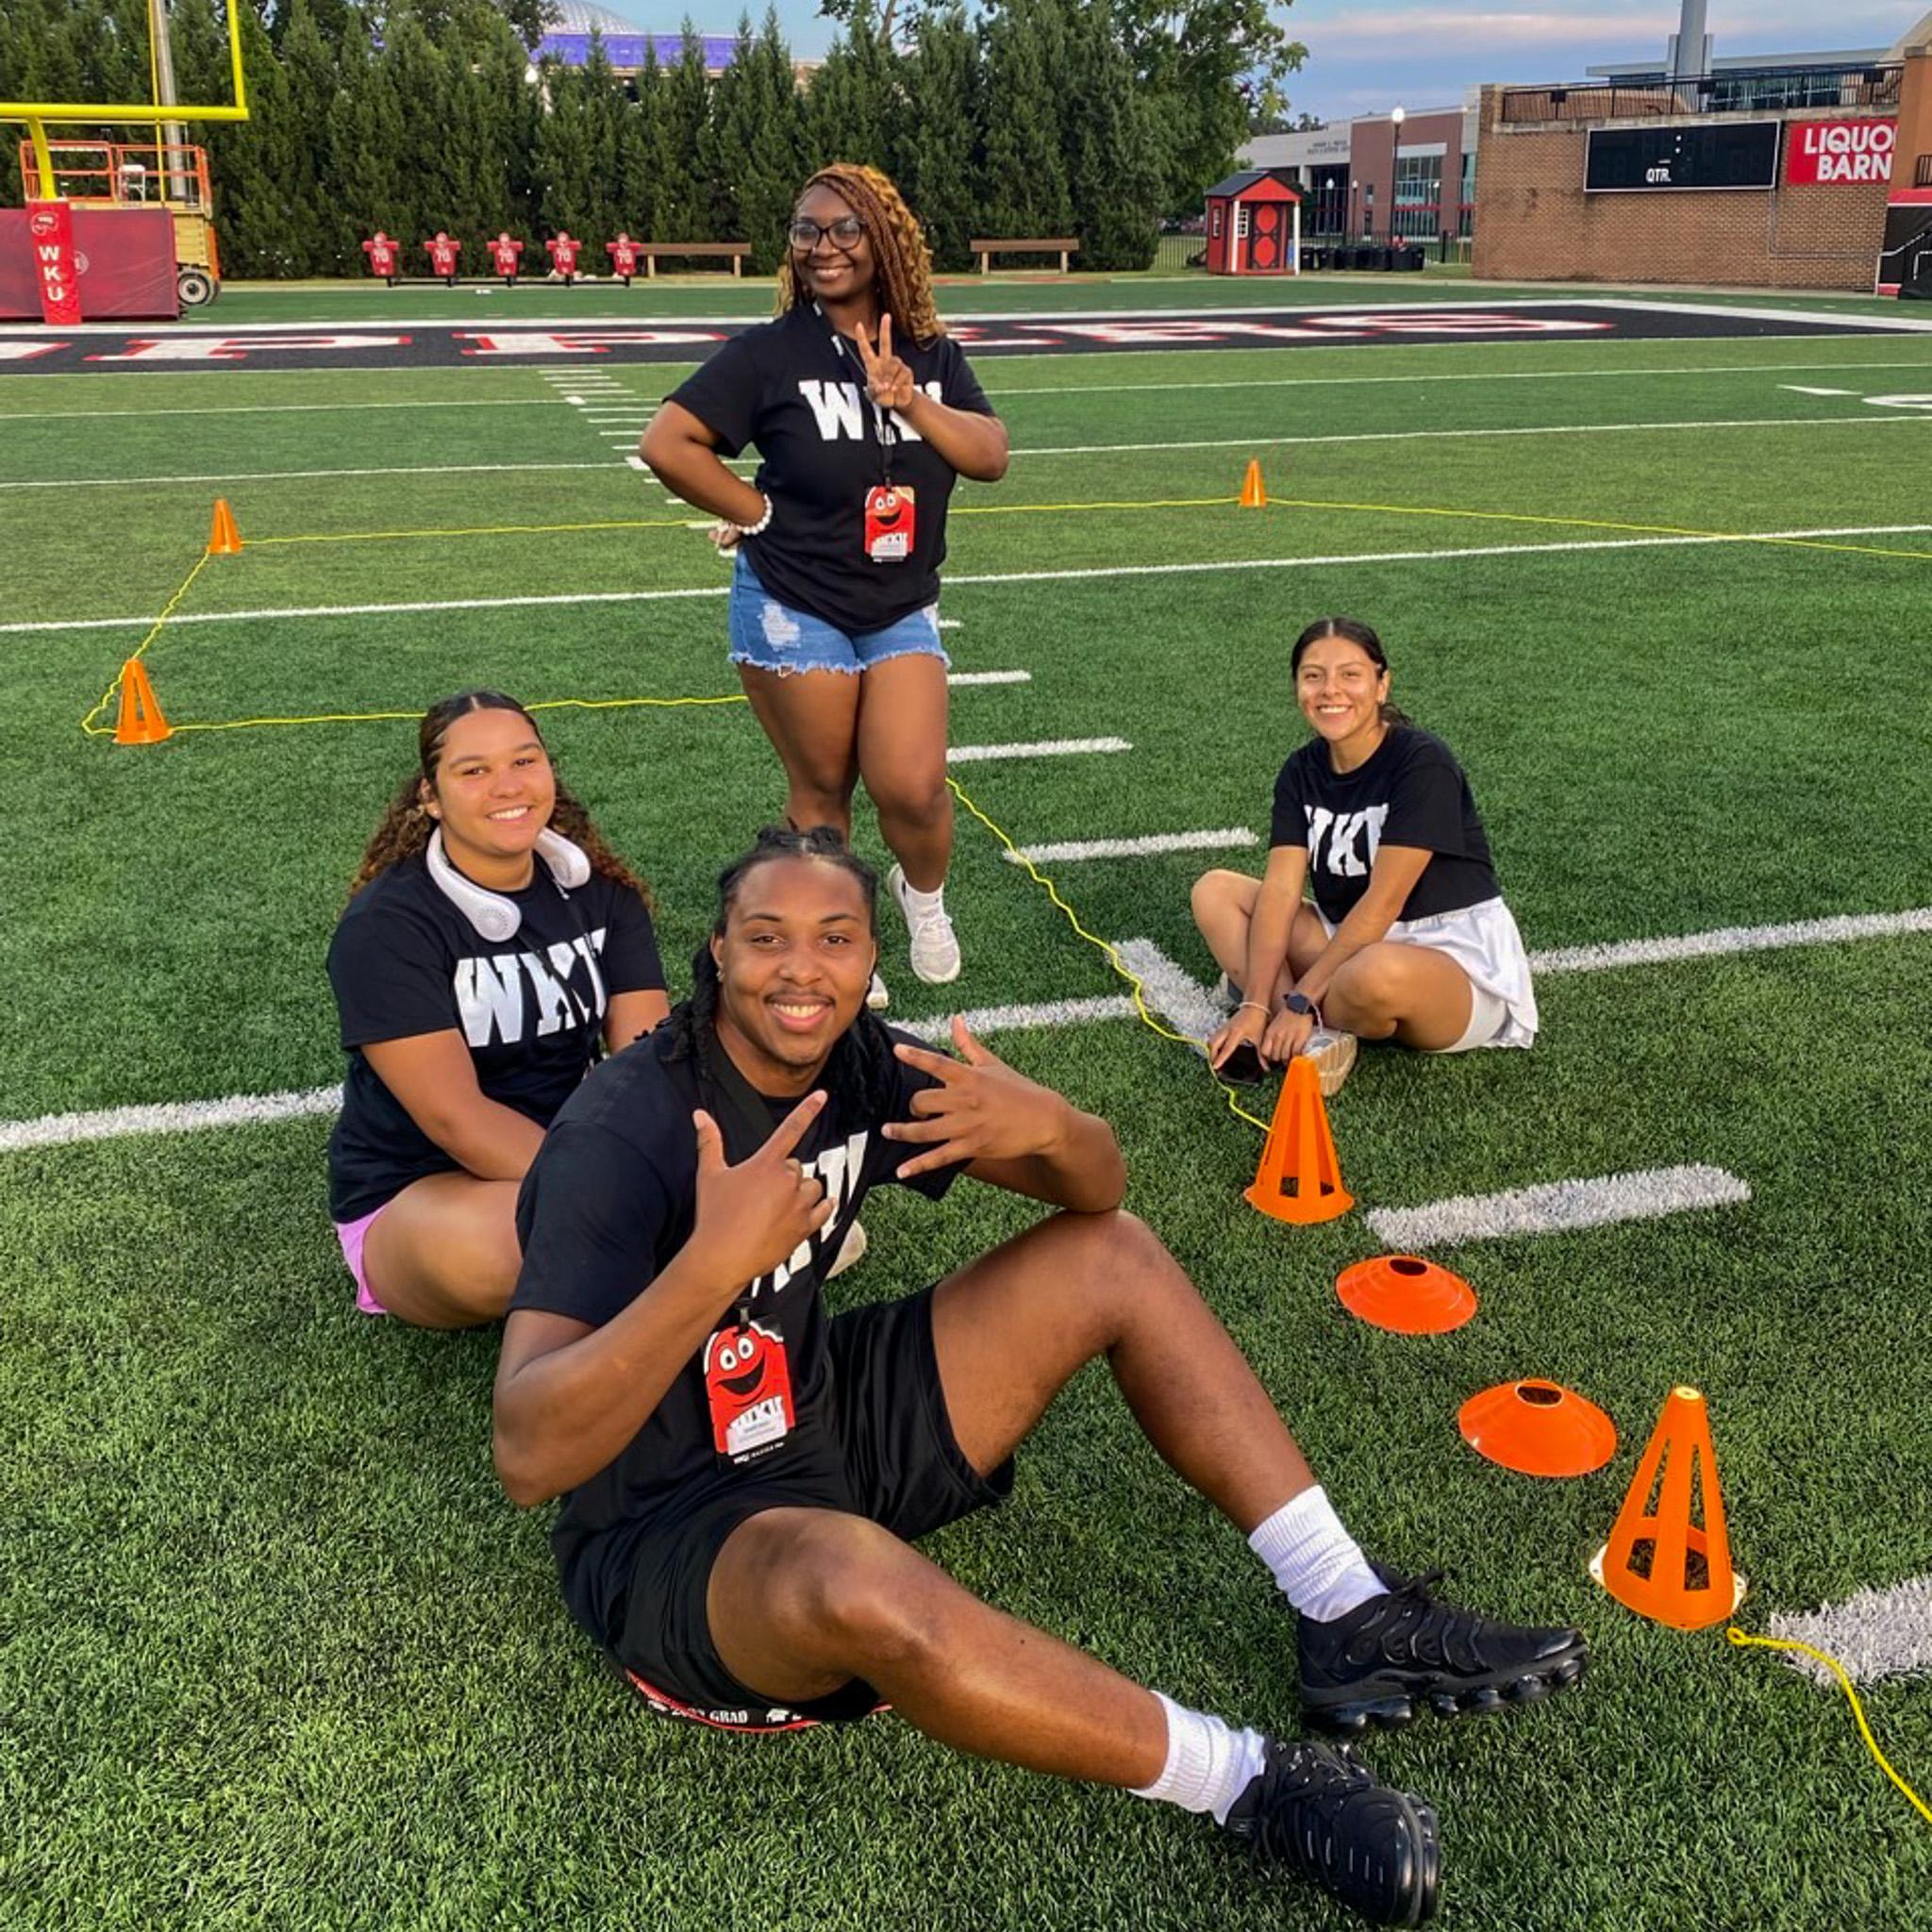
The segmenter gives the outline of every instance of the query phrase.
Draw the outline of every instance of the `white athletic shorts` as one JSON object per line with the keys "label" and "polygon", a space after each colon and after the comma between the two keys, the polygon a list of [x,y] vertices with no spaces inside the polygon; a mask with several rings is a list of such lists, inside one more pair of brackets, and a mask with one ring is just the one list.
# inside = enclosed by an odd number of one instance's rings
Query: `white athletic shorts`
{"label": "white athletic shorts", "polygon": [[[1529,1047],[1540,1024],[1527,956],[1517,924],[1501,897],[1476,905],[1412,921],[1396,921],[1384,936],[1387,941],[1428,947],[1452,957],[1469,977],[1474,992],[1471,1020],[1463,1035],[1443,1052],[1456,1053],[1482,1047]],[[1324,927],[1332,938],[1335,926],[1316,908]]]}

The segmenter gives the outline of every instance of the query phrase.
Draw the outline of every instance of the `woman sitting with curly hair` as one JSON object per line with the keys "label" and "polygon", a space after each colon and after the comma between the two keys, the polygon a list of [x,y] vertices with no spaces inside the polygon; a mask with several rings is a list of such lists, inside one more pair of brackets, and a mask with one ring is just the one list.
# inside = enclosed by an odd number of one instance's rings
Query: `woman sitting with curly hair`
{"label": "woman sitting with curly hair", "polygon": [[[877,811],[880,833],[898,861],[887,883],[908,925],[912,972],[935,985],[957,978],[962,960],[942,894],[952,844],[952,803],[946,781],[947,658],[940,641],[937,606],[947,503],[957,476],[994,482],[1008,468],[1008,435],[933,307],[929,252],[917,222],[885,175],[841,162],[814,174],[795,205],[778,283],[777,319],[732,338],[663,405],[640,441],[641,455],[670,491],[724,520],[713,539],[737,557],[728,614],[730,658],[788,776],[787,818],[796,829],[827,824],[849,836],[852,791],[861,777]],[[733,475],[723,460],[755,442],[762,459],[754,485]],[[885,1004],[884,987],[874,975],[871,1004]]]}
{"label": "woman sitting with curly hair", "polygon": [[555,1114],[594,1060],[655,1027],[669,1011],[645,884],[606,847],[584,808],[557,776],[535,722],[512,698],[479,689],[441,700],[420,721],[418,767],[402,785],[367,848],[327,956],[349,1062],[343,1108],[329,1144],[331,1211],[362,1310],[437,1329],[497,1320],[506,1308],[521,1260],[514,1218],[517,1189]]}

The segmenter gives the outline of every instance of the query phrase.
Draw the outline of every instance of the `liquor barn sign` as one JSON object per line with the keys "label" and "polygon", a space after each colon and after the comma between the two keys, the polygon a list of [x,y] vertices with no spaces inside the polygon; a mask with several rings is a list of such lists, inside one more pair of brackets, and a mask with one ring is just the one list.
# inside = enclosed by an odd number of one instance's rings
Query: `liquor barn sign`
{"label": "liquor barn sign", "polygon": [[1890,179],[1897,124],[1893,119],[1862,118],[1790,123],[1787,130],[1785,180],[1788,185],[1885,183]]}

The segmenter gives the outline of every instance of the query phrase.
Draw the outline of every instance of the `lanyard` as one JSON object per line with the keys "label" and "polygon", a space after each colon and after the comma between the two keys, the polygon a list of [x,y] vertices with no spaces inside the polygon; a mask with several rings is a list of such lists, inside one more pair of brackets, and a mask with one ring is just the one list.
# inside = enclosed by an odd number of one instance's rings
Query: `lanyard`
{"label": "lanyard", "polygon": [[[898,439],[889,412],[868,395],[861,370],[861,379],[858,385],[861,401],[871,415],[874,441],[878,449],[881,487],[891,490],[892,452]],[[820,306],[813,302],[814,312],[824,325],[837,355],[845,362],[849,353],[844,340],[832,325]],[[865,437],[861,426],[861,441]]]}

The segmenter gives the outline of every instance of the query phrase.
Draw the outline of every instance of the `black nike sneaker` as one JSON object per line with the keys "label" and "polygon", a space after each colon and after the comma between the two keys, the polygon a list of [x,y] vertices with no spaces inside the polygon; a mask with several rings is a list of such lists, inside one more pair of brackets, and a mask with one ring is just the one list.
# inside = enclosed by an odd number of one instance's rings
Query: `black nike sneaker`
{"label": "black nike sneaker", "polygon": [[1348,1747],[1332,1748],[1313,1741],[1268,1741],[1264,1766],[1230,1807],[1224,1828],[1246,1842],[1257,1860],[1289,1866],[1374,1924],[1416,1927],[1434,1915],[1438,1900],[1440,1868],[1436,1813],[1411,1794],[1379,1785]]}
{"label": "black nike sneaker", "polygon": [[1377,1567],[1390,1591],[1330,1623],[1300,1618],[1297,1647],[1303,1706],[1309,1721],[1330,1730],[1357,1734],[1371,1723],[1392,1728],[1411,1722],[1420,1704],[1444,1718],[1492,1711],[1510,1704],[1527,1704],[1579,1681],[1589,1657],[1582,1632],[1571,1627],[1528,1628],[1497,1622],[1437,1600],[1430,1592],[1443,1573],[1437,1571],[1407,1581]]}

